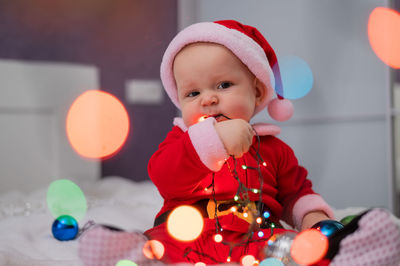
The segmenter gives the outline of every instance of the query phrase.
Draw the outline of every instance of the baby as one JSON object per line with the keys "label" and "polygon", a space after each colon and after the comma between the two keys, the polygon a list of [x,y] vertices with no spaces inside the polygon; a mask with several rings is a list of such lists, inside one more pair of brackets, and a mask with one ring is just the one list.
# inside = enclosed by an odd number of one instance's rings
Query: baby
{"label": "baby", "polygon": [[[332,210],[322,197],[313,191],[311,181],[307,179],[307,170],[299,164],[291,148],[273,135],[279,134],[279,127],[268,124],[249,125],[249,121],[256,114],[267,107],[271,118],[280,121],[288,120],[294,111],[291,102],[279,95],[274,99],[274,91],[282,92],[282,86],[277,58],[269,43],[256,28],[231,20],[212,22],[205,22],[192,25],[180,32],[172,41],[165,52],[161,66],[161,78],[165,89],[172,102],[182,111],[182,118],[175,118],[174,126],[150,160],[148,167],[149,175],[164,199],[164,205],[156,217],[154,227],[144,233],[150,238],[162,242],[165,248],[164,262],[170,263],[185,262],[214,264],[239,261],[245,255],[251,255],[258,259],[262,259],[266,243],[272,233],[282,233],[287,231],[279,227],[281,219],[298,230],[308,229],[320,221],[334,219]],[[168,234],[166,219],[173,209],[182,205],[190,205],[199,210],[203,217],[204,227],[199,237],[192,241],[180,241]],[[334,256],[339,252],[338,248],[328,253],[326,260],[319,261],[319,265],[328,264],[333,257],[340,262],[350,258],[350,264],[364,259],[353,255]],[[369,221],[368,215],[385,217],[385,221],[389,221],[388,214],[380,209],[362,214]],[[360,225],[356,222],[347,233],[337,237],[331,247],[337,246],[346,235],[354,232]],[[399,251],[382,259],[399,260]],[[400,249],[400,240],[393,240],[392,248]],[[399,236],[398,229],[391,222],[394,236]]]}
{"label": "baby", "polygon": [[[281,131],[277,126],[264,123],[253,125],[248,123],[254,115],[266,108],[273,119],[280,121],[288,120],[294,111],[291,102],[279,95],[275,98],[273,93],[283,91],[276,54],[267,41],[257,29],[232,20],[205,22],[192,25],[180,32],[172,41],[165,52],[161,66],[161,78],[165,89],[172,102],[182,111],[182,117],[174,119],[174,126],[150,160],[148,167],[149,175],[164,199],[163,206],[155,218],[154,227],[144,233],[149,239],[161,241],[166,251],[160,260],[165,263],[178,263],[182,262],[214,264],[240,261],[243,256],[251,255],[260,262],[265,256],[265,248],[271,235],[294,231],[283,229],[279,221],[284,221],[298,231],[308,229],[321,221],[334,219],[332,210],[319,194],[314,192],[311,181],[307,177],[307,170],[299,164],[291,148],[275,136]],[[360,215],[330,238],[328,254],[316,265],[398,265],[400,260],[400,234],[387,212],[380,209],[373,209]],[[201,214],[204,224],[201,234],[193,241],[181,241],[176,239],[167,232],[167,220],[172,211],[182,205],[189,205],[197,209]],[[103,243],[108,241],[99,241],[105,234],[114,240],[125,237],[120,243],[135,243],[136,235],[110,233],[92,232],[93,238],[81,241],[88,244],[81,249],[81,254],[86,254],[86,265],[95,265],[102,260],[96,259],[108,251],[110,262],[116,258],[105,243],[100,256],[93,256],[91,243]]]}

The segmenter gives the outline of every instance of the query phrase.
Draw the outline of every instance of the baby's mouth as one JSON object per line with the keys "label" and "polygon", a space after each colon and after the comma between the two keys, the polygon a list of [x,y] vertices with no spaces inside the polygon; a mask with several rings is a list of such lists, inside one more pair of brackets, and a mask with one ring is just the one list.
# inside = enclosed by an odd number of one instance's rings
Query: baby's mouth
{"label": "baby's mouth", "polygon": [[230,119],[230,118],[222,114],[217,114],[213,115],[205,115],[201,117],[200,118],[199,120],[200,122],[205,120],[206,119],[210,117],[214,117],[215,118],[217,122],[219,122]]}
{"label": "baby's mouth", "polygon": [[214,117],[217,121],[218,122],[219,122],[223,120],[224,120],[225,116],[222,114],[215,114],[217,115],[212,115],[207,117]]}

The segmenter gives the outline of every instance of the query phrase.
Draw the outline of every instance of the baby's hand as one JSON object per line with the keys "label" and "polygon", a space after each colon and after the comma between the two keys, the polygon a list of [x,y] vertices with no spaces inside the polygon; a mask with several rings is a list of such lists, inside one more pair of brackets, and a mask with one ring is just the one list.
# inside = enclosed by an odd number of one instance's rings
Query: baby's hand
{"label": "baby's hand", "polygon": [[301,226],[301,229],[302,231],[310,228],[317,223],[324,220],[329,220],[330,218],[322,211],[312,211],[304,215]]}
{"label": "baby's hand", "polygon": [[252,143],[252,139],[254,135],[254,132],[250,124],[244,120],[240,119],[231,119],[233,120],[228,120],[217,123],[214,126],[218,134],[221,139],[228,154],[234,156],[237,158],[243,157],[241,156],[248,151]]}

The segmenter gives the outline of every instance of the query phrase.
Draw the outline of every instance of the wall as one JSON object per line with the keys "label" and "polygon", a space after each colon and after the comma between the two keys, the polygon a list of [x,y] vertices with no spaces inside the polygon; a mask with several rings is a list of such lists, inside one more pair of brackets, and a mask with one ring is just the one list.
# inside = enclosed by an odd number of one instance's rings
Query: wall
{"label": "wall", "polygon": [[[301,57],[309,64],[314,76],[314,85],[312,90],[305,98],[294,101],[295,115],[291,121],[279,124],[282,129],[281,138],[292,146],[301,163],[309,170],[309,177],[313,181],[315,190],[323,195],[332,206],[338,208],[353,206],[382,206],[393,210],[393,179],[391,155],[392,149],[390,136],[391,132],[389,99],[390,83],[389,69],[376,57],[369,45],[366,31],[369,14],[376,6],[388,5],[386,0],[320,1],[307,0],[287,2],[274,0],[260,1],[219,0],[183,1],[181,3],[180,21],[184,24],[188,22],[207,21],[232,18],[257,27],[266,37],[279,56],[294,55]],[[254,122],[271,122],[265,112],[255,116]]]}
{"label": "wall", "polygon": [[125,85],[128,80],[137,79],[159,80],[159,66],[163,52],[170,39],[175,35],[177,26],[176,17],[176,1],[141,0],[95,0],[73,1],[61,0],[53,1],[47,0],[29,1],[17,0],[15,1],[0,1],[0,59],[15,59],[35,61],[66,62],[87,65],[97,68],[100,78],[100,88],[115,95],[125,104],[131,119],[131,130],[125,145],[118,154],[102,163],[102,176],[117,175],[136,180],[147,179],[147,161],[165,136],[166,132],[171,128],[171,121],[175,114],[175,109],[165,97],[160,104],[131,104],[125,100]]}

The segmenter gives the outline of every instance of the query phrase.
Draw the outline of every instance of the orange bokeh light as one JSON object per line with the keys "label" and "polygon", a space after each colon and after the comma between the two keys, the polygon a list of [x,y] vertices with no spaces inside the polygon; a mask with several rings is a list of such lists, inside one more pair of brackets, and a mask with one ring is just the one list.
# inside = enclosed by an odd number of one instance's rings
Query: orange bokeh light
{"label": "orange bokeh light", "polygon": [[369,17],[368,24],[368,35],[370,44],[373,50],[378,57],[386,64],[393,68],[400,68],[400,13],[392,9],[383,7],[376,7],[371,13]]}
{"label": "orange bokeh light", "polygon": [[129,132],[129,117],[124,105],[114,96],[104,91],[90,90],[80,95],[72,104],[68,112],[66,120],[66,128],[67,136],[73,149],[80,155],[87,158],[104,159],[116,154],[125,142]]}
{"label": "orange bokeh light", "polygon": [[170,235],[176,239],[180,241],[191,241],[196,239],[201,233],[203,229],[204,223],[203,218],[201,214],[198,210],[193,207],[187,205],[183,205],[174,209],[169,216],[167,220],[167,229]]}
{"label": "orange bokeh light", "polygon": [[156,240],[150,240],[146,242],[143,248],[143,253],[146,258],[151,259],[161,259],[163,256],[165,251],[165,247],[164,246],[160,241]]}
{"label": "orange bokeh light", "polygon": [[319,231],[315,229],[310,229],[301,232],[295,237],[292,244],[290,253],[292,257],[297,263],[307,265],[313,264],[321,260],[325,255],[328,249],[328,245],[329,245],[327,237]]}

